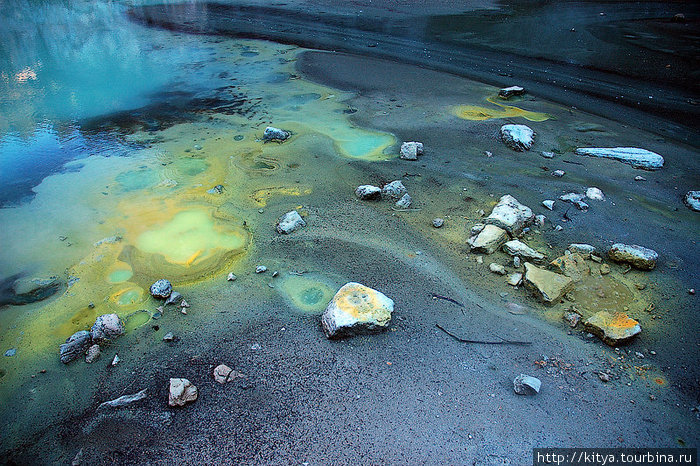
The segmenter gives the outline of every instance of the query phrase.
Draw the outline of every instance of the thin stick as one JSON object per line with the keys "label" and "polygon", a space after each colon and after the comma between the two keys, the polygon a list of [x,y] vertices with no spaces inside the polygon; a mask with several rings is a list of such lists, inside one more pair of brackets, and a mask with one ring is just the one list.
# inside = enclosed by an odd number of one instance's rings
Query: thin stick
{"label": "thin stick", "polygon": [[450,336],[458,341],[463,343],[478,344],[491,344],[496,345],[500,344],[521,345],[531,345],[533,342],[523,341],[512,341],[508,340],[496,341],[490,341],[470,340],[461,338],[455,335],[436,323],[435,326]]}
{"label": "thin stick", "polygon": [[436,294],[432,294],[432,298],[434,299],[438,299],[445,300],[452,303],[457,305],[461,307],[463,307],[465,306],[461,303],[451,298]]}
{"label": "thin stick", "polygon": [[584,166],[584,164],[579,162],[571,161],[562,159],[562,162],[566,163],[571,164],[577,165]]}

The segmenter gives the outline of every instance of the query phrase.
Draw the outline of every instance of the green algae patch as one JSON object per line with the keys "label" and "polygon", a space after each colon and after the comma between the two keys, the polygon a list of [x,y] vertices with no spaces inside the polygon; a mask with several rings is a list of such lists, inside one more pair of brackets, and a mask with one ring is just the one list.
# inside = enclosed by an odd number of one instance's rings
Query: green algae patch
{"label": "green algae patch", "polygon": [[157,172],[151,169],[141,169],[125,172],[120,174],[114,178],[124,192],[128,192],[137,191],[152,187],[161,182],[161,178]]}
{"label": "green algae patch", "polygon": [[138,303],[142,302],[144,299],[144,291],[143,289],[132,284],[131,286],[128,286],[119,290],[115,293],[110,296],[110,300],[116,304],[121,307],[128,306]]}
{"label": "green algae patch", "polygon": [[122,283],[128,281],[133,275],[133,271],[129,265],[123,262],[116,262],[109,271],[107,277],[107,282],[114,284]]}
{"label": "green algae patch", "polygon": [[278,288],[284,296],[294,308],[305,313],[315,314],[324,310],[335,294],[336,287],[319,276],[312,274],[305,274],[303,275],[289,275],[283,278]]}
{"label": "green algae patch", "polygon": [[490,97],[485,100],[498,108],[470,105],[463,105],[457,106],[452,109],[452,113],[460,118],[475,121],[483,121],[491,119],[514,118],[520,117],[529,121],[540,122],[552,118],[552,116],[546,113],[528,111],[517,107],[500,103],[494,99],[494,97]]}
{"label": "green algae patch", "polygon": [[138,310],[133,312],[128,315],[123,319],[125,323],[125,330],[127,334],[132,331],[144,325],[149,322],[151,318],[151,314],[146,310]]}
{"label": "green algae patch", "polygon": [[385,153],[387,149],[396,143],[396,140],[392,134],[375,132],[364,130],[356,129],[346,136],[342,134],[334,134],[332,137],[335,143],[337,150],[343,155],[347,157],[377,161],[390,159],[396,155],[389,155]]}

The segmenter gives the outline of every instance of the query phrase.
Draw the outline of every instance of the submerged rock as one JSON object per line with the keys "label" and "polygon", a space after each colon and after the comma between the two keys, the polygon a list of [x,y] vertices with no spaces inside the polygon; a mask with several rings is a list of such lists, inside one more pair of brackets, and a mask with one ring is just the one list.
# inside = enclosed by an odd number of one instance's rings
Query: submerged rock
{"label": "submerged rock", "polygon": [[113,313],[111,314],[105,314],[98,317],[93,325],[91,329],[91,336],[93,340],[97,341],[110,340],[124,334],[124,324],[118,316],[119,315]]}
{"label": "submerged rock", "polygon": [[355,194],[359,199],[364,200],[379,200],[381,197],[381,189],[375,186],[371,185],[361,185],[356,188]]}
{"label": "submerged rock", "polygon": [[401,180],[396,180],[387,184],[381,189],[381,193],[383,196],[387,196],[393,199],[400,199],[403,195],[407,193],[407,190],[403,184]]}
{"label": "submerged rock", "polygon": [[395,203],[395,206],[399,208],[406,209],[410,207],[412,203],[412,199],[410,195],[407,193],[402,196],[400,200]]}
{"label": "submerged rock", "polygon": [[[26,279],[27,278],[20,278],[14,281],[11,287],[13,295],[7,298],[7,304],[21,305],[41,301],[50,297],[60,290],[63,284],[56,275],[51,277]],[[1,306],[5,302],[0,302]]]}
{"label": "submerged rock", "polygon": [[565,276],[569,277],[576,282],[582,280],[584,276],[590,274],[590,267],[587,265],[583,256],[577,253],[563,255],[552,261],[550,265],[560,270]]}
{"label": "submerged rock", "polygon": [[637,321],[627,316],[627,314],[620,312],[616,313],[612,313],[605,311],[600,311],[588,319],[584,323],[584,328],[589,332],[597,336],[607,344],[611,346],[616,346],[625,343],[629,341],[641,332],[641,327]]}
{"label": "submerged rock", "polygon": [[509,125],[503,125],[500,130],[500,134],[503,141],[509,148],[519,152],[529,150],[534,142],[534,133],[532,129],[527,126],[523,125],[507,124]]}
{"label": "submerged rock", "polygon": [[519,395],[534,395],[539,393],[541,386],[541,382],[538,378],[530,376],[523,374],[521,374],[515,378],[513,382],[514,388],[514,392]]}
{"label": "submerged rock", "polygon": [[564,275],[559,274],[539,268],[532,264],[525,262],[525,274],[523,278],[523,282],[526,288],[530,289],[540,300],[546,304],[553,304],[559,302],[563,295],[574,289],[574,283],[572,279]]}
{"label": "submerged rock", "polygon": [[127,395],[121,396],[113,400],[108,401],[100,404],[97,409],[112,408],[116,408],[126,406],[146,398],[147,396],[147,389],[144,389],[136,393]]}
{"label": "submerged rock", "polygon": [[520,203],[512,195],[505,195],[500,198],[497,204],[493,209],[491,213],[484,221],[485,223],[497,226],[504,229],[513,236],[519,235],[525,227],[529,226],[534,221],[534,214],[530,208]]}
{"label": "submerged rock", "polygon": [[191,383],[188,379],[182,378],[170,378],[169,393],[169,406],[184,406],[185,404],[196,400],[198,396],[198,390],[196,386]]}
{"label": "submerged rock", "polygon": [[66,341],[64,344],[60,345],[60,359],[62,363],[67,364],[72,361],[83,356],[92,343],[90,332],[83,330],[75,333],[70,337]]}
{"label": "submerged rock", "polygon": [[508,237],[507,231],[494,225],[486,225],[478,234],[469,238],[467,242],[470,246],[472,252],[482,252],[488,254],[492,254],[497,250],[507,241]]}
{"label": "submerged rock", "polygon": [[101,353],[100,348],[98,344],[94,344],[88,348],[85,360],[86,363],[91,363],[97,360],[101,355]]}
{"label": "submerged rock", "polygon": [[215,381],[221,384],[224,384],[233,380],[237,378],[244,378],[245,376],[241,373],[232,369],[226,365],[220,364],[214,369],[213,376]]}
{"label": "submerged rock", "polygon": [[503,250],[508,254],[512,256],[518,256],[523,259],[527,259],[537,263],[542,261],[545,259],[545,255],[536,251],[528,246],[524,243],[516,239],[506,242],[503,246]]}
{"label": "submerged rock", "polygon": [[651,249],[636,245],[626,245],[621,243],[617,243],[612,245],[608,253],[609,258],[614,261],[617,262],[627,263],[639,269],[646,270],[651,270],[655,268],[658,257],[658,253]]}
{"label": "submerged rock", "polygon": [[150,293],[153,297],[163,299],[167,299],[172,292],[172,285],[168,280],[164,279],[160,279],[151,285],[150,289]]}
{"label": "submerged rock", "polygon": [[608,158],[620,161],[631,165],[635,168],[650,170],[657,170],[663,167],[664,161],[662,156],[653,152],[644,149],[627,147],[617,147],[615,148],[580,148],[575,151],[578,155],[603,158]]}
{"label": "submerged rock", "polygon": [[324,333],[330,339],[340,338],[367,333],[375,333],[388,327],[394,307],[394,302],[382,293],[359,283],[349,282],[339,289],[323,313],[321,320]]}
{"label": "submerged rock", "polygon": [[684,198],[684,202],[687,207],[696,212],[700,212],[700,191],[689,191]]}
{"label": "submerged rock", "polygon": [[270,141],[282,142],[286,140],[291,136],[290,132],[274,127],[269,126],[265,128],[263,135],[263,141],[267,142]]}
{"label": "submerged rock", "polygon": [[525,94],[525,88],[518,86],[511,86],[509,87],[500,89],[498,95],[502,98],[507,100],[511,97],[516,96],[521,96]]}
{"label": "submerged rock", "polygon": [[285,214],[280,217],[277,223],[276,229],[278,233],[283,234],[288,234],[294,231],[299,228],[306,226],[306,222],[302,218],[296,209]]}
{"label": "submerged rock", "polygon": [[419,155],[423,155],[424,151],[424,147],[422,143],[413,141],[415,142],[403,142],[400,151],[400,158],[406,160],[417,160]]}

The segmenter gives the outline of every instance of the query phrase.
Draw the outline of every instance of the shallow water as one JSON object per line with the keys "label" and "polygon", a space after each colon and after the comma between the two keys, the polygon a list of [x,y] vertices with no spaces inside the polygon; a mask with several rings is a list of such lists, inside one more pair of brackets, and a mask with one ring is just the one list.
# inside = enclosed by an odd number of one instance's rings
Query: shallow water
{"label": "shallow water", "polygon": [[[78,361],[66,367],[57,362],[58,345],[76,331],[89,328],[98,315],[115,312],[125,321],[127,335],[106,348],[102,363],[120,353],[124,372],[139,370],[140,359],[127,360],[126,354],[157,355],[163,334],[170,328],[190,337],[203,329],[226,329],[218,315],[243,322],[258,311],[291,320],[319,315],[342,284],[367,271],[357,269],[358,257],[386,255],[395,262],[437,278],[445,275],[443,266],[475,288],[507,295],[520,293],[478,268],[463,248],[467,230],[504,190],[527,188],[521,200],[535,207],[540,197],[594,182],[619,199],[614,173],[604,166],[591,174],[574,170],[560,186],[539,178],[555,167],[534,153],[513,157],[490,134],[503,122],[538,123],[538,149],[564,154],[577,145],[592,142],[591,130],[606,141],[637,139],[641,132],[530,96],[505,103],[495,98],[496,87],[461,79],[450,93],[433,93],[425,81],[403,90],[373,91],[336,88],[303,79],[297,67],[303,48],[263,41],[181,33],[143,26],[127,19],[128,2],[104,4],[77,1],[0,4],[0,174],[0,278],[58,276],[64,287],[47,301],[0,308],[0,350],[17,350],[0,361],[0,399],[11,426],[2,434],[8,450],[26,441],[40,423],[59,415],[85,412],[102,383],[100,370]],[[650,329],[664,326],[645,314],[658,290],[636,290],[645,277],[615,269],[611,277],[587,277],[570,299],[588,316],[597,310],[630,310]],[[397,212],[388,204],[355,206],[352,191],[357,184],[386,182],[401,177],[417,200],[415,211]],[[200,302],[185,316],[148,296],[148,286],[158,278],[168,278],[180,292]],[[276,217],[296,208],[318,236],[296,236],[283,252],[273,227]],[[421,129],[432,143],[430,164],[397,165],[398,145]],[[265,143],[260,139],[267,124],[291,131],[291,138],[283,143]],[[563,248],[564,239],[528,235],[528,243],[542,250]],[[538,316],[551,325],[561,325],[561,309],[542,309]],[[574,220],[569,225],[603,243],[609,239]],[[447,218],[447,227],[436,231],[429,224],[437,215]],[[659,280],[665,284],[686,285],[676,274]],[[257,277],[252,270],[263,261],[270,271]],[[231,271],[242,277],[231,285],[223,279]],[[496,153],[496,163],[483,157],[485,147]],[[341,261],[325,262],[329,247]],[[25,408],[15,409],[26,396],[33,402]],[[382,271],[370,271],[381,284]],[[201,350],[202,342],[182,354]],[[667,205],[655,209],[667,215]],[[40,368],[49,370],[37,380]]]}

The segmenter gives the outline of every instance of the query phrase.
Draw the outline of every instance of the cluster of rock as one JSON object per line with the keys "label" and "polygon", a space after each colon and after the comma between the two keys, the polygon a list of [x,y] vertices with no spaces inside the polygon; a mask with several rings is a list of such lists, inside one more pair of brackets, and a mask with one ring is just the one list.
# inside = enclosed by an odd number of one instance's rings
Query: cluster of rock
{"label": "cluster of rock", "polygon": [[402,209],[408,209],[412,204],[412,198],[408,193],[406,188],[400,180],[395,180],[385,185],[381,188],[371,185],[363,185],[356,187],[355,194],[360,200],[364,200],[368,201],[373,200],[389,199],[395,202],[395,207]]}
{"label": "cluster of rock", "polygon": [[90,363],[96,360],[100,355],[100,343],[105,343],[124,334],[124,324],[117,314],[106,314],[98,317],[95,322],[90,331],[83,330],[76,332],[68,338],[64,344],[60,345],[60,359],[62,363],[66,364],[85,355],[86,362]]}

